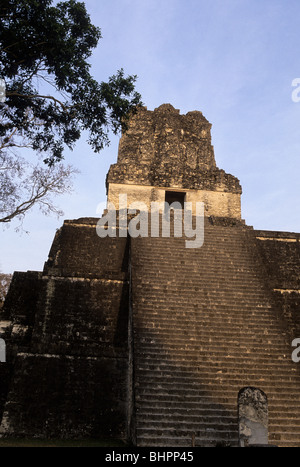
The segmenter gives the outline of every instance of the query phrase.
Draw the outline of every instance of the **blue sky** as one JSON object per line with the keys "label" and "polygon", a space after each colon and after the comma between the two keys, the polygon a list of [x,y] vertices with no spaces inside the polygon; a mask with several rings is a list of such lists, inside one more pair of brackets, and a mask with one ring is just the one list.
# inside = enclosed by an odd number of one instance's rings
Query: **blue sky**
{"label": "blue sky", "polygon": [[[85,4],[94,24],[101,28],[103,36],[91,59],[93,76],[102,82],[123,66],[126,74],[138,74],[137,88],[150,111],[164,103],[170,103],[182,113],[199,109],[212,124],[212,141],[218,166],[239,178],[243,189],[242,202],[242,216],[246,223],[258,229],[300,232],[299,204],[300,200],[299,174],[300,170],[300,102],[292,101],[292,81],[300,75],[299,49],[300,37],[300,0],[151,0],[86,0]],[[71,163],[81,171],[75,178],[73,194],[57,199],[57,203],[64,211],[64,218],[45,217],[37,210],[33,210],[24,221],[24,229],[30,233],[15,233],[14,224],[0,233],[0,271],[7,272],[43,269],[56,231],[64,220],[90,216],[97,217],[97,205],[106,201],[105,178],[109,165],[117,161],[118,137],[113,137],[111,146],[97,156],[82,139],[72,153],[66,153],[66,161]]]}

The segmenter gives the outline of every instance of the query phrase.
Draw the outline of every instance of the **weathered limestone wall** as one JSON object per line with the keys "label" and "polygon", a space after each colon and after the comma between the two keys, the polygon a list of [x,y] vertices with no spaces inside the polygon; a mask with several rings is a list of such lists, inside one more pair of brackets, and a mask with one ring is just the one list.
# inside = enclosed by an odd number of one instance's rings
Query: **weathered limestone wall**
{"label": "weathered limestone wall", "polygon": [[189,189],[225,191],[241,194],[242,190],[238,179],[218,168],[214,168],[206,170],[202,169],[193,169],[187,165],[183,167],[170,162],[165,164],[154,172],[153,167],[141,164],[138,160],[125,163],[119,163],[111,165],[110,169],[107,176],[107,186],[111,183],[119,183],[133,185],[159,186],[163,187]]}
{"label": "weathered limestone wall", "polygon": [[169,104],[165,104],[150,112],[145,108],[140,109],[129,122],[129,128],[120,141],[118,159],[117,163],[111,166],[107,176],[107,187],[108,201],[113,203],[118,210],[118,198],[120,193],[127,193],[129,205],[134,201],[145,203],[149,209],[150,201],[157,201],[164,202],[166,189],[186,192],[186,202],[205,202],[205,215],[227,217],[241,219],[240,195],[242,191],[238,178],[226,173],[216,166],[213,147],[211,143],[211,125],[201,113],[196,111],[182,115]]}
{"label": "weathered limestone wall", "polygon": [[[206,216],[227,217],[241,219],[241,205],[240,194],[221,191],[197,190],[183,190],[176,187],[176,191],[186,193],[185,201],[193,203],[193,207],[192,211],[194,216],[196,213],[196,202],[204,202],[204,212]],[[127,207],[134,202],[138,206],[140,202],[142,210],[145,204],[147,208],[150,212],[152,202],[165,203],[165,194],[167,190],[163,187],[157,187],[110,183],[109,187],[108,196],[108,202],[113,204],[117,211],[120,207],[119,200],[119,195],[127,194]]]}
{"label": "weathered limestone wall", "polygon": [[176,109],[170,104],[163,104],[152,112],[143,107],[134,115],[129,123],[129,128],[120,140],[118,163],[125,164],[136,161],[147,166],[151,166],[153,170],[161,168],[166,164],[176,166],[180,168],[189,167],[194,170],[201,168],[206,169],[215,167],[214,152],[211,143],[211,134],[210,136],[211,125],[203,115],[198,111],[190,112],[185,115],[180,115],[180,111]]}
{"label": "weathered limestone wall", "polygon": [[[241,187],[238,179],[217,167],[211,142],[211,125],[200,112],[190,112],[184,115],[167,103],[152,112],[143,107],[130,121],[128,130],[121,138],[117,163],[112,165],[107,176],[108,200],[119,210],[119,193],[127,194],[127,206],[136,201],[145,203],[149,210],[152,201],[164,203],[167,191],[184,192],[186,202],[203,202],[205,206],[205,239],[202,247],[194,250],[187,249],[182,238],[144,238],[130,242],[127,238],[112,237],[100,238],[95,231],[98,219],[84,218],[66,221],[56,234],[42,273],[15,273],[0,321],[0,335],[7,343],[7,363],[0,363],[0,435],[69,438],[100,437],[128,438],[131,426],[136,428],[136,435],[149,444],[152,436],[165,443],[162,434],[166,428],[166,413],[171,421],[169,434],[177,447],[180,431],[188,444],[194,432],[204,445],[237,438],[237,395],[240,388],[251,383],[271,395],[270,415],[272,440],[299,445],[299,434],[291,432],[291,420],[287,414],[278,416],[278,407],[296,414],[299,409],[296,374],[290,366],[288,329],[300,338],[300,234],[258,231],[248,230],[241,220]],[[273,308],[266,285],[272,290],[279,308]],[[178,401],[182,401],[182,420],[178,416]],[[161,425],[155,433],[153,414]],[[173,390],[173,412],[170,398],[162,399]],[[185,418],[191,407],[194,412],[191,421]],[[276,316],[279,309],[288,326]],[[215,399],[215,412],[211,410],[212,394]],[[205,422],[202,415],[209,406]],[[286,387],[282,378],[286,374]]]}
{"label": "weathered limestone wall", "polygon": [[[33,298],[31,288],[27,286],[28,302],[32,304],[32,309],[27,311],[22,284],[30,280],[32,273],[17,274],[12,283],[10,304],[7,319],[11,319],[11,330],[21,321],[22,312],[29,315],[26,322],[30,319],[30,339],[26,341],[26,346],[16,345],[14,361],[11,367],[13,372],[9,391],[4,409],[0,433],[6,436],[63,437],[86,437],[97,436],[127,438],[129,388],[128,383],[129,360],[128,339],[129,288],[128,277],[128,248],[127,239],[100,239],[96,233],[96,219],[79,219],[75,221],[66,221],[55,237],[43,274],[39,273],[39,289]],[[13,333],[6,336],[10,348],[14,349]],[[23,298],[19,301],[13,291],[20,288]],[[8,388],[3,386],[3,393]]]}
{"label": "weathered limestone wall", "polygon": [[67,355],[47,354],[25,354],[19,353],[17,359],[13,376],[13,382],[5,409],[0,430],[0,434],[25,437],[56,438],[114,437],[126,439],[127,389],[127,379],[124,375],[126,370],[121,364],[120,359],[87,357],[76,357]]}
{"label": "weathered limestone wall", "polygon": [[0,362],[0,422],[1,420],[4,408],[11,382],[16,356],[19,351],[27,351],[31,341],[32,331],[37,307],[36,303],[40,288],[41,273],[29,271],[25,273],[19,272],[14,273],[6,299],[3,310],[0,315],[0,338],[4,339],[5,345],[6,362]]}
{"label": "weathered limestone wall", "polygon": [[275,298],[291,333],[291,338],[296,337],[300,337],[300,233],[264,231],[257,230],[255,232],[257,243],[265,265],[266,275],[266,279],[270,288],[273,292]]}
{"label": "weathered limestone wall", "polygon": [[25,327],[31,326],[33,324],[36,310],[36,299],[39,292],[40,286],[41,273],[33,271],[29,271],[27,272],[14,272],[14,273],[1,315],[2,315],[3,319],[13,319],[15,323]]}
{"label": "weathered limestone wall", "polygon": [[261,252],[265,260],[266,266],[268,270],[268,276],[273,289],[281,289],[300,290],[300,233],[279,232],[256,230],[255,233]]}
{"label": "weathered limestone wall", "polygon": [[44,268],[44,275],[49,275],[69,277],[96,278],[104,278],[111,279],[126,280],[128,271],[128,243],[126,238],[99,238],[96,231],[96,226],[98,219],[83,218],[77,220],[65,221],[63,227],[57,232]]}
{"label": "weathered limestone wall", "polygon": [[73,355],[92,356],[123,357],[127,349],[128,297],[128,282],[104,279],[70,278],[44,276],[42,289],[39,298],[36,320],[32,336],[31,351],[39,353],[53,353]]}

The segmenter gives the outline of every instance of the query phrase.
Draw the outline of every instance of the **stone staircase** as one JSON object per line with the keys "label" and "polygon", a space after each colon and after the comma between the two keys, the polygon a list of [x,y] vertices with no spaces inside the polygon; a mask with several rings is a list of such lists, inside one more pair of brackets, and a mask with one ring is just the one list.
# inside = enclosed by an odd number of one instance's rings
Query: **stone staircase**
{"label": "stone staircase", "polygon": [[247,385],[264,390],[268,398],[269,412],[269,443],[281,446],[300,446],[300,367],[291,361],[291,340],[284,323],[273,302],[271,293],[266,287],[263,264],[255,254],[255,243],[252,229],[241,224],[236,226],[212,225],[206,220],[204,245],[197,249],[186,249],[184,238],[131,238],[131,285],[132,309],[134,425],[136,445],[142,446],[197,446],[238,445],[237,397],[240,390]]}

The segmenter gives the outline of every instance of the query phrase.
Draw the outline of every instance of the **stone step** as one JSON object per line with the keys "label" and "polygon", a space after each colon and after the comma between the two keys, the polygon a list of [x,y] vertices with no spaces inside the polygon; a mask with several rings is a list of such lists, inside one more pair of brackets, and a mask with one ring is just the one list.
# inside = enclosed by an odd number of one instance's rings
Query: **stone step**
{"label": "stone step", "polygon": [[[282,330],[282,327],[278,326],[272,329],[267,329],[268,322],[262,321],[260,326],[255,326],[247,319],[236,322],[228,320],[223,324],[224,328],[224,332],[220,333],[220,327],[216,328],[222,325],[222,320],[215,320],[213,327],[209,325],[209,318],[198,320],[194,327],[191,323],[192,316],[189,323],[182,320],[169,320],[169,326],[167,322],[141,321],[133,327],[134,334],[140,342],[140,346],[148,342],[162,344],[162,337],[166,337],[170,336],[174,340],[173,344],[180,345],[183,337],[186,343],[189,344],[196,340],[202,346],[214,342],[219,338],[221,343],[228,347],[230,342],[243,343],[248,341],[254,343],[261,343],[268,346],[268,344],[272,345],[275,349],[277,343],[275,337],[280,335],[280,340],[276,337],[280,344],[290,342],[290,336]],[[244,323],[248,328],[247,333],[243,334],[240,326]],[[265,334],[262,334],[262,326],[266,325],[266,329]],[[166,345],[172,343],[166,340]],[[230,334],[230,327],[232,327],[232,331]],[[288,335],[288,339],[283,339]],[[230,341],[230,336],[233,341]]]}
{"label": "stone step", "polygon": [[[219,329],[215,331],[211,328],[207,329],[208,325],[203,321],[198,328],[191,326],[185,325],[179,330],[168,328],[167,323],[146,323],[149,327],[146,329],[141,323],[133,329],[137,344],[137,349],[145,353],[160,350],[168,352],[169,350],[181,352],[186,352],[187,355],[193,355],[194,352],[201,352],[210,349],[219,348],[226,351],[235,350],[240,348],[249,351],[252,349],[261,349],[265,348],[274,355],[277,351],[292,352],[290,339],[284,335],[276,341],[276,333],[274,329],[267,334],[263,335],[257,335],[257,328],[249,327],[248,334],[241,334],[240,329],[235,326],[230,334],[230,321],[227,328],[222,334]],[[169,325],[183,323],[174,320],[170,321]],[[162,337],[166,337],[166,340],[162,341]],[[281,331],[279,327],[278,333]],[[169,335],[170,340],[167,339]]]}
{"label": "stone step", "polygon": [[[206,323],[202,322],[201,325],[202,329],[198,331],[197,327],[191,329],[183,326],[181,330],[172,329],[171,324],[169,328],[161,326],[145,328],[141,325],[134,327],[134,335],[137,335],[142,345],[142,341],[148,340],[148,342],[157,343],[159,348],[164,348],[164,342],[167,349],[169,344],[172,340],[175,345],[183,345],[187,343],[191,344],[196,343],[200,339],[202,334],[207,340],[211,337],[212,341],[216,341],[219,335],[216,331],[216,334]],[[264,336],[257,336],[257,333],[261,331],[261,328],[252,326],[248,331],[248,337],[252,336],[253,342],[259,339],[267,345],[269,340],[274,339],[274,349],[276,349],[276,330],[272,329]],[[226,337],[232,336],[232,338],[243,340],[244,334],[242,334],[238,328],[234,327],[231,334],[229,331],[229,327],[220,337],[224,343],[226,341]],[[277,336],[281,334],[282,330],[278,328]],[[290,340],[286,340],[283,342],[293,342]]]}
{"label": "stone step", "polygon": [[212,305],[206,304],[188,303],[188,302],[175,304],[170,302],[169,305],[164,305],[162,301],[156,300],[153,303],[151,312],[149,309],[149,304],[144,307],[142,303],[136,306],[145,308],[143,315],[134,321],[134,329],[146,324],[150,330],[150,328],[160,324],[162,325],[168,321],[173,324],[184,325],[190,328],[201,328],[207,322],[216,327],[220,325],[220,321],[225,323],[222,326],[231,325],[237,328],[244,323],[244,327],[240,328],[241,332],[247,333],[246,328],[249,324],[258,329],[261,326],[266,325],[266,327],[261,327],[259,334],[280,330],[285,331],[283,326],[284,320],[279,318],[278,314],[273,310],[258,304],[250,306],[239,304],[225,305],[221,303]]}
{"label": "stone step", "polygon": [[[266,386],[273,385],[276,381],[276,387],[287,387],[291,390],[298,387],[300,380],[299,374],[295,374],[292,378],[291,373],[287,367],[282,369],[277,366],[268,365],[269,367],[266,366],[255,369],[257,370],[245,369],[244,372],[237,370],[233,371],[227,369],[222,372],[214,370],[210,370],[209,366],[198,367],[196,371],[192,372],[184,372],[179,368],[177,372],[167,371],[152,371],[140,369],[135,382],[141,386],[151,384],[166,384],[171,383],[177,385],[181,383],[184,387],[185,383],[191,387],[199,384],[209,388],[213,383],[215,387],[226,385],[238,385],[245,381],[250,379]],[[264,377],[260,374],[264,370]]]}
{"label": "stone step", "polygon": [[[223,406],[204,401],[203,404],[191,404],[190,402],[188,407],[183,406],[175,402],[165,405],[162,401],[157,401],[154,407],[150,401],[144,401],[142,405],[139,402],[137,405],[139,413],[144,417],[175,417],[180,416],[187,417],[209,417],[210,419],[215,418],[220,421],[222,419],[228,417],[231,419],[237,419],[237,415],[236,406],[234,406],[232,412]],[[286,425],[295,425],[299,426],[299,404],[296,402],[292,403],[286,408],[282,406],[277,402],[273,402],[270,410],[269,411],[269,425],[271,426],[275,425],[278,427],[281,425],[277,422],[282,422]]]}
{"label": "stone step", "polygon": [[[215,394],[221,391],[228,392],[232,392],[232,388],[238,385],[241,380],[238,376],[229,378],[223,377],[216,380],[214,386],[208,384],[211,379],[211,375],[206,377],[203,382],[199,377],[199,380],[195,379],[192,377],[183,380],[178,377],[176,378],[169,377],[165,380],[150,374],[148,379],[146,375],[144,376],[141,384],[138,379],[135,384],[135,388],[139,388],[139,393],[144,391],[148,392],[150,391],[158,393],[163,390],[169,393],[173,388],[175,392],[180,380],[180,391],[189,391],[189,393],[196,392],[200,393],[202,392],[206,394],[208,390]],[[282,381],[278,381],[278,378],[274,377],[271,381],[268,377],[268,382],[263,382],[265,389],[271,398],[272,394],[285,393],[288,388],[289,391],[289,395],[297,394],[299,398],[299,389],[300,377],[298,381],[288,382]]]}
{"label": "stone step", "polygon": [[199,425],[199,424],[216,425],[232,425],[236,427],[237,421],[236,417],[227,415],[226,413],[222,414],[222,419],[214,413],[211,415],[203,413],[202,415],[188,412],[180,414],[180,413],[159,414],[151,413],[143,413],[143,417],[139,419],[138,424],[139,427],[148,426],[154,424],[160,423],[167,426],[174,423],[187,424],[187,425],[195,423]]}
{"label": "stone step", "polygon": [[[229,428],[230,429],[236,430],[237,426],[237,420],[229,417],[224,418],[221,422],[215,418],[216,419],[211,419],[203,417],[191,417],[187,418],[174,416],[174,418],[169,420],[165,418],[161,419],[156,418],[148,416],[150,417],[139,418],[137,425],[137,429],[145,429],[157,427],[157,429],[170,430],[178,428],[182,430],[188,430],[192,429],[196,431],[199,430],[200,425],[202,430],[209,428],[214,428],[220,431],[225,431]],[[293,428],[297,429],[299,433],[299,427],[294,427]],[[289,429],[290,431],[292,427],[290,425]],[[288,428],[285,429],[288,431]]]}
{"label": "stone step", "polygon": [[[134,325],[146,321],[162,321],[171,320],[180,322],[185,321],[190,324],[201,325],[201,321],[209,319],[212,325],[222,319],[229,322],[236,323],[238,319],[253,321],[253,325],[258,327],[260,322],[269,324],[269,328],[277,329],[280,324],[282,328],[284,320],[279,318],[277,312],[273,309],[258,303],[250,305],[242,304],[241,302],[235,303],[196,303],[186,301],[182,303],[178,302],[176,308],[176,303],[170,302],[164,305],[163,300],[154,300],[151,309],[149,303],[136,303],[135,307],[139,308],[143,307],[144,313],[139,318],[134,321]],[[261,328],[261,334],[265,332],[265,328]],[[242,331],[246,334],[245,328],[241,328]]]}
{"label": "stone step", "polygon": [[182,365],[188,362],[199,365],[204,363],[201,360],[201,356],[206,354],[208,352],[215,357],[223,357],[226,351],[227,353],[229,348],[232,355],[236,351],[237,357],[242,352],[244,353],[239,357],[245,359],[245,352],[249,357],[250,351],[255,352],[263,350],[264,352],[264,357],[270,360],[274,357],[274,353],[280,350],[283,354],[286,352],[286,348],[272,347],[267,351],[264,347],[259,345],[250,347],[240,345],[232,346],[231,345],[227,347],[221,344],[215,347],[207,345],[200,349],[192,350],[188,352],[173,349],[169,351],[162,349],[158,346],[157,347],[147,351],[143,349],[139,352],[138,346],[135,355],[135,361],[137,363],[144,359],[148,362],[151,361],[152,365],[157,363],[157,352],[161,353],[160,361],[165,362],[175,362]]}
{"label": "stone step", "polygon": [[237,434],[237,428],[228,429],[225,424],[224,427],[213,428],[213,427],[204,428],[203,430],[199,429],[198,425],[198,431],[196,426],[188,427],[181,429],[179,424],[177,428],[161,428],[160,430],[156,427],[141,428],[137,428],[137,437],[142,432],[146,433],[150,436],[154,434],[158,431],[161,431],[161,435],[165,437],[172,437],[172,435],[180,438],[181,437],[189,436],[191,440],[193,434],[195,434],[195,431],[201,432],[201,438],[211,438],[212,432],[216,437],[221,436],[225,434],[233,434],[235,437]]}
{"label": "stone step", "polygon": [[[140,415],[143,410],[143,401],[152,402],[153,404],[153,411],[150,409],[150,413],[153,413],[155,406],[155,401],[167,402],[171,405],[175,402],[182,404],[181,407],[184,408],[187,402],[194,403],[194,409],[196,406],[203,407],[209,403],[217,405],[217,404],[224,405],[229,408],[231,406],[236,406],[237,402],[237,391],[233,391],[226,388],[208,392],[208,389],[190,391],[184,390],[176,392],[168,388],[168,390],[158,390],[156,396],[154,390],[146,389],[143,392],[140,388],[136,397],[137,408],[138,406],[139,408]],[[273,392],[270,398],[270,406],[272,407],[275,400],[281,408],[288,404],[295,404],[299,403],[299,395],[296,391],[289,393],[289,397],[286,397],[283,388],[281,391]],[[300,413],[299,408],[296,411],[299,417]]]}
{"label": "stone step", "polygon": [[[228,430],[236,431],[238,428],[238,422],[237,417],[232,417],[223,415],[221,419],[217,417],[184,415],[174,415],[174,417],[166,417],[159,419],[158,416],[147,414],[140,418],[137,425],[137,429],[147,431],[151,429],[163,430],[164,432],[169,431],[178,430],[185,431],[204,432],[210,429],[225,433]],[[298,437],[300,434],[300,424],[292,421],[283,419],[280,424],[275,424],[269,423],[268,427],[271,435],[276,435],[276,433],[280,433],[284,435],[292,433]]]}
{"label": "stone step", "polygon": [[230,289],[226,290],[221,290],[209,289],[202,291],[200,287],[198,290],[185,288],[182,292],[180,284],[177,289],[176,293],[169,290],[168,286],[164,289],[164,284],[152,284],[149,286],[142,284],[134,290],[135,296],[140,292],[142,293],[144,299],[150,299],[153,293],[156,295],[152,303],[160,302],[165,303],[168,298],[172,303],[185,304],[188,302],[193,303],[197,303],[199,306],[207,304],[222,305],[236,305],[248,307],[257,306],[271,308],[269,300],[267,300],[265,294],[252,293],[252,291],[245,290],[240,292],[235,292]]}
{"label": "stone step", "polygon": [[[222,354],[217,354],[207,357],[204,354],[205,361],[203,364],[200,359],[192,364],[187,360],[172,360],[148,359],[144,361],[142,358],[136,360],[135,368],[139,372],[142,370],[151,372],[152,374],[162,372],[169,374],[174,370],[174,375],[178,374],[183,376],[187,373],[196,376],[197,372],[205,372],[206,369],[209,375],[209,366],[221,360],[223,356]],[[255,352],[252,355],[248,353],[247,359],[244,355],[238,358],[238,354],[232,354],[227,356],[227,361],[223,364],[223,368],[232,370],[236,374],[234,370],[235,365],[246,366],[250,358],[252,365],[256,364],[261,371],[265,371],[269,368],[270,369],[278,374],[285,369],[288,375],[290,372],[290,364],[285,365],[283,361],[280,368],[279,365],[280,361],[274,361],[270,358],[266,361],[268,357],[253,356]],[[250,370],[245,370],[245,374],[253,375]],[[211,370],[210,374],[211,376],[215,373]]]}
{"label": "stone step", "polygon": [[[231,278],[238,283],[242,283],[242,278],[250,278],[258,282],[262,274],[248,267],[244,263],[234,264],[223,261],[206,268],[204,272],[200,265],[201,262],[206,262],[209,260],[195,262],[185,266],[177,264],[181,261],[170,262],[168,266],[172,266],[171,270],[167,268],[163,268],[158,265],[163,258],[161,256],[156,259],[152,258],[151,262],[147,262],[143,261],[140,266],[143,270],[154,278],[156,277],[155,273],[162,277],[168,278],[173,276],[174,274],[179,276],[181,272],[186,275],[186,280],[189,281],[194,276],[195,281],[204,281],[211,278],[214,281],[219,281],[222,279],[229,281]],[[242,277],[238,277],[239,274]]]}
{"label": "stone step", "polygon": [[[208,247],[204,246],[198,249],[187,250],[183,244],[182,246],[165,244],[160,246],[154,243],[147,247],[143,246],[140,247],[140,251],[135,254],[134,259],[134,265],[142,264],[144,259],[148,264],[162,257],[168,257],[168,259],[171,263],[175,263],[179,266],[192,266],[196,264],[199,266],[199,260],[206,259],[213,259],[214,263],[207,264],[208,269],[213,268],[218,266],[218,262],[225,261],[235,267],[236,265],[243,264],[248,269],[253,269],[253,267],[256,263],[253,257],[251,262],[248,261],[249,255],[245,249],[244,245],[233,244],[222,249],[221,250],[219,244],[211,245]],[[156,265],[167,270],[167,264],[160,262]]]}
{"label": "stone step", "polygon": [[[177,447],[192,447],[192,436],[190,433],[188,436],[182,437],[176,436],[172,437],[162,436],[149,435],[137,436],[137,442],[138,446],[145,447],[170,447],[168,448]],[[214,447],[219,444],[220,445],[226,444],[230,445],[237,446],[238,439],[236,437],[235,443],[230,443],[226,437],[219,436],[217,441],[215,441],[216,437],[216,434],[209,439],[205,438],[206,439],[196,437],[194,446],[199,447]]]}
{"label": "stone step", "polygon": [[[140,301],[138,297],[135,301],[135,308],[139,308],[143,305],[144,313],[136,321],[140,320],[145,316],[148,318],[156,319],[175,318],[173,319],[188,318],[203,318],[207,317],[216,319],[222,317],[230,319],[234,319],[241,316],[258,319],[269,319],[270,327],[274,321],[274,317],[279,316],[277,312],[269,304],[258,300],[252,303],[247,303],[245,299],[243,302],[239,299],[228,301],[226,299],[215,301],[212,296],[210,300],[198,300],[190,296],[180,302],[179,298],[178,301],[172,300],[166,293],[164,297],[156,297],[152,304],[149,303],[150,295],[145,295]],[[158,310],[154,305],[159,305],[163,311]],[[284,321],[281,318],[281,323]]]}
{"label": "stone step", "polygon": [[[209,371],[209,366],[213,365],[220,362],[219,369],[225,368],[227,371],[231,370],[236,375],[240,374],[241,379],[246,377],[253,378],[261,372],[266,372],[266,377],[270,377],[267,370],[277,373],[277,377],[282,373],[282,377],[291,375],[290,366],[282,364],[280,367],[278,360],[275,364],[271,361],[266,362],[262,359],[257,358],[255,361],[256,365],[260,364],[257,371],[249,369],[242,369],[249,363],[249,359],[242,359],[237,362],[234,356],[230,356],[225,363],[217,359],[207,357],[205,365],[186,366],[189,364],[183,365],[178,365],[177,362],[159,362],[153,363],[140,361],[135,367],[135,369],[142,378],[148,372],[155,376],[161,375],[167,377],[173,374],[178,377],[184,378],[188,376],[196,378],[201,372],[211,377],[215,376],[215,371]],[[293,375],[293,377],[298,382],[299,375]],[[260,380],[264,380],[263,375]]]}
{"label": "stone step", "polygon": [[[137,438],[137,445],[145,447],[192,447],[192,435],[190,433],[185,436],[156,436],[153,434],[148,434]],[[211,435],[206,434],[206,436],[203,435],[195,437],[195,447],[219,447],[225,446],[238,447],[238,433],[228,433],[228,437],[213,431]],[[285,439],[280,440],[276,434],[273,436],[269,436],[269,443],[271,446],[286,447],[300,447],[299,435],[294,436],[293,432],[285,434]]]}
{"label": "stone step", "polygon": [[[232,405],[236,407],[238,391],[230,389],[226,391],[225,389],[217,391],[208,387],[201,389],[196,389],[188,391],[184,389],[171,391],[173,390],[169,388],[166,390],[160,389],[156,391],[149,389],[142,390],[140,387],[136,392],[136,396],[135,398],[136,402],[140,402],[140,408],[142,406],[143,401],[155,401],[165,402],[171,404],[174,402],[184,404],[188,402],[197,404],[202,406],[204,404],[210,403]],[[281,387],[281,391],[272,390],[269,401],[271,405],[275,401],[280,405],[284,402],[294,403],[295,404],[299,403],[299,393],[295,390],[295,392],[289,391],[288,396],[285,391]],[[298,407],[297,413],[299,413],[299,409]]]}
{"label": "stone step", "polygon": [[[185,300],[174,302],[165,297],[165,299],[157,297],[152,303],[152,307],[147,300],[147,295],[145,295],[143,301],[136,300],[135,308],[139,308],[143,307],[144,313],[137,319],[133,322],[139,322],[143,319],[163,320],[170,319],[178,320],[183,319],[194,320],[197,325],[197,319],[208,318],[213,322],[219,318],[225,318],[233,320],[240,318],[246,318],[255,320],[254,323],[258,323],[260,319],[263,321],[268,321],[270,327],[279,323],[284,323],[283,319],[279,320],[279,316],[277,312],[267,304],[256,301],[255,303],[248,304],[239,300],[228,302],[224,299],[219,301],[209,300],[201,301],[193,300],[189,297]],[[161,307],[158,310],[157,306]]]}
{"label": "stone step", "polygon": [[[224,415],[237,416],[237,408],[236,399],[227,404],[208,399],[202,399],[200,405],[199,401],[194,401],[186,400],[184,404],[182,402],[174,400],[169,402],[167,398],[163,400],[157,400],[154,404],[152,399],[136,401],[136,406],[138,414],[142,417],[145,414],[154,414],[163,415],[164,413],[172,411],[173,414],[190,412],[192,414],[203,416],[204,414],[212,416],[215,414],[223,417]],[[296,416],[299,420],[299,402],[294,400],[290,401],[288,405],[285,401],[276,401],[272,401],[271,407],[269,409],[269,420],[274,423],[284,420],[288,423],[291,418]]]}
{"label": "stone step", "polygon": [[263,288],[258,289],[254,281],[252,282],[248,279],[246,284],[236,287],[232,280],[227,283],[222,278],[216,285],[208,279],[205,279],[210,282],[206,285],[201,283],[201,280],[197,279],[189,283],[185,282],[181,275],[177,279],[174,273],[170,278],[165,277],[161,277],[157,274],[154,279],[148,274],[146,279],[135,285],[134,290],[140,291],[142,288],[144,293],[148,291],[152,292],[154,289],[158,289],[159,293],[164,296],[168,293],[171,297],[175,294],[180,296],[184,294],[186,295],[192,293],[200,297],[212,294],[217,296],[221,294],[224,295],[228,295],[228,299],[233,298],[246,296],[252,296],[253,294],[268,303],[266,292]]}
{"label": "stone step", "polygon": [[[236,319],[219,316],[215,319],[209,319],[209,316],[199,317],[191,315],[188,320],[178,318],[168,319],[160,322],[150,317],[148,319],[144,318],[134,325],[133,330],[141,345],[148,343],[162,342],[159,336],[171,335],[174,339],[177,336],[179,340],[182,335],[188,344],[196,338],[201,346],[216,341],[217,338],[228,346],[231,343],[243,343],[248,341],[255,343],[260,342],[266,345],[271,344],[276,348],[277,341],[278,343],[288,342],[282,338],[289,335],[283,331],[281,325],[268,329],[269,322],[267,319],[260,322],[260,326],[253,324],[254,318],[250,320],[247,316],[243,319]],[[247,325],[247,334],[241,327],[242,323]],[[283,335],[280,339],[275,340],[276,335]],[[223,324],[223,334],[219,327]],[[197,324],[192,324],[193,318]],[[265,325],[265,332],[261,328]],[[186,339],[188,333],[190,340]],[[171,344],[171,342],[166,341],[166,344]],[[173,344],[178,345],[175,340]],[[272,344],[272,337],[274,339]]]}

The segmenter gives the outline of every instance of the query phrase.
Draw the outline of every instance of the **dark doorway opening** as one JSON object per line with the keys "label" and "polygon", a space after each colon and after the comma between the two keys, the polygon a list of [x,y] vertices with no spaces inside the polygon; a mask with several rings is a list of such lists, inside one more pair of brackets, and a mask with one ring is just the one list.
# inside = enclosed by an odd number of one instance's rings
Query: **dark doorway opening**
{"label": "dark doorway opening", "polygon": [[173,203],[177,203],[173,206],[176,210],[176,208],[180,208],[183,209],[184,207],[185,198],[186,194],[185,192],[167,191],[165,193],[165,202],[169,204],[170,205]]}

